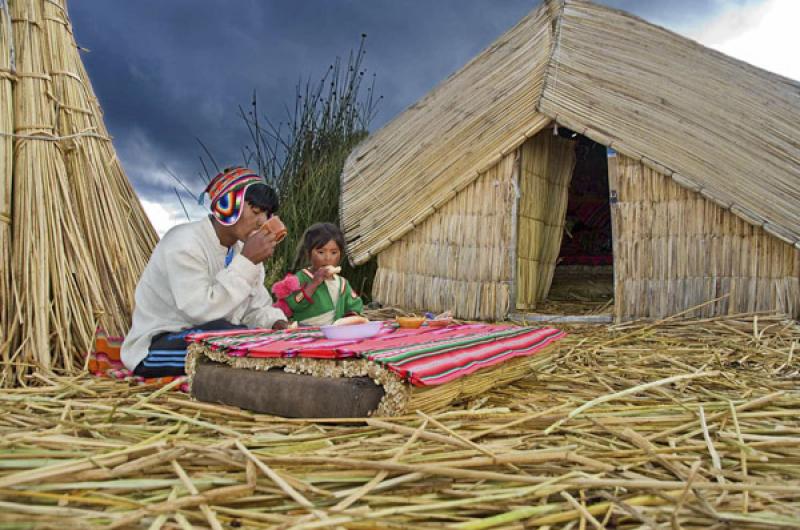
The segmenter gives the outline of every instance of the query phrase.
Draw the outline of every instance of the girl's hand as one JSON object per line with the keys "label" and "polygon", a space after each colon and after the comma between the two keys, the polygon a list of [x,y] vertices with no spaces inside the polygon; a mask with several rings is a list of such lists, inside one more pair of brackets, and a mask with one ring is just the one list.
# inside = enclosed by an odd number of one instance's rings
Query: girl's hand
{"label": "girl's hand", "polygon": [[313,277],[313,281],[318,284],[322,283],[326,278],[327,276],[327,272],[325,268],[321,267],[314,271]]}

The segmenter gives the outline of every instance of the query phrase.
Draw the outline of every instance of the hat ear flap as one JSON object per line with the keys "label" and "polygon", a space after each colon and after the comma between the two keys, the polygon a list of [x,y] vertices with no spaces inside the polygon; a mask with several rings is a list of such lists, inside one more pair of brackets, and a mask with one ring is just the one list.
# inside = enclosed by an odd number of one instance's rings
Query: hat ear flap
{"label": "hat ear flap", "polygon": [[212,205],[212,212],[222,225],[232,225],[237,222],[241,214],[246,189],[240,189],[220,196]]}
{"label": "hat ear flap", "polygon": [[227,193],[219,198],[216,207],[219,212],[224,215],[232,215],[235,204],[235,200],[234,193]]}

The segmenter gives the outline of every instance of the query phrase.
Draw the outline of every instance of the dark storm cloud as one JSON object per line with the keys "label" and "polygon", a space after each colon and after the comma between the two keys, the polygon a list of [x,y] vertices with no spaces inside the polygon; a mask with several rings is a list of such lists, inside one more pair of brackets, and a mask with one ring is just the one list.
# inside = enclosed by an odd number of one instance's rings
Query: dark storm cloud
{"label": "dark storm cloud", "polygon": [[[249,140],[237,112],[237,105],[248,106],[253,89],[257,91],[261,109],[274,121],[285,119],[284,105],[292,105],[298,79],[318,79],[337,55],[344,56],[357,45],[361,33],[368,33],[366,70],[377,75],[377,93],[384,96],[373,128],[386,122],[472,58],[539,3],[531,0],[307,0],[303,1],[219,0],[73,0],[69,5],[78,45],[92,50],[83,56],[121,160],[141,197],[174,202],[173,183],[161,168],[166,165],[198,192],[203,184],[198,175],[201,149],[194,138],[202,138],[222,163],[241,162],[241,146]],[[605,5],[627,10],[662,26],[677,27],[707,18],[723,7],[723,1],[672,0],[668,1],[606,0]],[[737,0],[740,5],[758,0]]]}

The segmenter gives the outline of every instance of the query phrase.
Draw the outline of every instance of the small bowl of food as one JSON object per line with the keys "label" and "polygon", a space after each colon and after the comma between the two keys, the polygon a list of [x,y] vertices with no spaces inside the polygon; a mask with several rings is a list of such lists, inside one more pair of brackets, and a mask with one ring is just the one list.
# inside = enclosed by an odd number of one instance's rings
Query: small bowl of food
{"label": "small bowl of food", "polygon": [[326,338],[334,340],[352,340],[372,337],[378,334],[381,330],[383,326],[383,322],[379,321],[369,321],[365,323],[355,324],[346,324],[321,326],[320,330]]}
{"label": "small bowl of food", "polygon": [[431,319],[427,320],[427,326],[432,327],[436,327],[441,328],[446,327],[452,324],[452,318],[439,318],[437,319]]}
{"label": "small bowl of food", "polygon": [[400,328],[411,329],[415,329],[421,327],[425,321],[425,317],[409,316],[402,317],[397,315],[396,320]]}

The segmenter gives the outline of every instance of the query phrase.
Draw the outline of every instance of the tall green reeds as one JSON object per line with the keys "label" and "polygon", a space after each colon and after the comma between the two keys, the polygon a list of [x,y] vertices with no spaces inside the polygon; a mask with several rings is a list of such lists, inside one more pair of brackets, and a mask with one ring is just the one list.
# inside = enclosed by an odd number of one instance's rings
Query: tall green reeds
{"label": "tall green reeds", "polygon": [[[340,175],[346,158],[355,145],[366,136],[370,121],[374,118],[378,101],[374,94],[375,75],[365,84],[366,74],[363,65],[366,35],[362,35],[358,50],[350,53],[346,64],[338,57],[317,82],[298,83],[293,111],[287,106],[289,118],[286,122],[276,122],[260,114],[255,93],[249,110],[239,107],[240,115],[248,129],[252,144],[243,148],[245,163],[250,167],[256,168],[279,193],[281,201],[280,216],[288,228],[288,236],[279,246],[267,270],[267,281],[270,285],[291,269],[299,241],[305,229],[315,222],[339,222]],[[375,272],[374,262],[353,269],[343,262],[343,273],[359,293],[369,293]]]}

